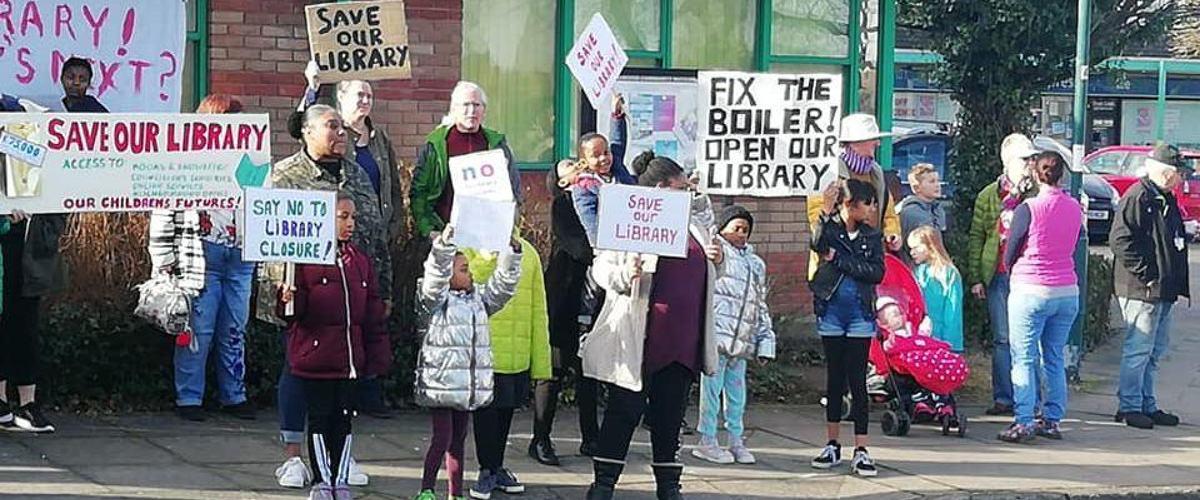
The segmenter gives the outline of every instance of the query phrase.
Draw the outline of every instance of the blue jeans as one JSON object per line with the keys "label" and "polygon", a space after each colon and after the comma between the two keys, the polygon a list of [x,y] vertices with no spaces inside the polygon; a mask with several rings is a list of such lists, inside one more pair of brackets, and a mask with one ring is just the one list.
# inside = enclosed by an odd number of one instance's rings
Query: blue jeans
{"label": "blue jeans", "polygon": [[277,402],[279,418],[280,436],[283,444],[302,444],[305,440],[305,433],[307,414],[307,400],[306,400],[303,380],[291,374],[287,348],[287,331],[281,335],[281,341],[283,345],[284,361],[279,377],[277,389]]}
{"label": "blue jeans", "polygon": [[177,406],[196,406],[201,405],[205,389],[205,377],[208,355],[215,342],[217,355],[216,370],[219,402],[224,405],[238,404],[246,401],[245,384],[244,340],[249,311],[250,290],[254,264],[242,261],[240,248],[202,242],[205,264],[205,285],[193,305],[192,329],[198,349],[194,353],[186,346],[176,347],[174,357]]}
{"label": "blue jeans", "polygon": [[1023,425],[1032,425],[1038,397],[1038,354],[1040,349],[1045,388],[1044,409],[1044,420],[1057,423],[1064,417],[1067,400],[1067,388],[1064,353],[1068,337],[1079,310],[1079,300],[1077,295],[1064,297],[1046,298],[1027,293],[1010,295],[1008,315],[1012,364],[1011,374],[1014,391],[1014,413],[1016,422]]}
{"label": "blue jeans", "polygon": [[993,336],[992,379],[993,401],[998,404],[1013,405],[1013,391],[1011,375],[1012,361],[1009,345],[1008,305],[1009,291],[1009,279],[1007,274],[997,274],[987,286],[986,297],[988,310]]}
{"label": "blue jeans", "polygon": [[1123,318],[1127,325],[1121,363],[1118,392],[1119,412],[1151,414],[1158,410],[1154,387],[1160,357],[1165,353],[1169,343],[1170,313],[1173,304],[1169,302],[1147,302],[1134,299],[1118,298]]}
{"label": "blue jeans", "polygon": [[716,439],[719,415],[724,401],[725,426],[731,438],[731,444],[741,441],[744,431],[744,415],[746,404],[746,378],[747,360],[739,358],[732,358],[722,355],[713,376],[701,375],[701,394],[699,412],[698,432],[705,439]]}

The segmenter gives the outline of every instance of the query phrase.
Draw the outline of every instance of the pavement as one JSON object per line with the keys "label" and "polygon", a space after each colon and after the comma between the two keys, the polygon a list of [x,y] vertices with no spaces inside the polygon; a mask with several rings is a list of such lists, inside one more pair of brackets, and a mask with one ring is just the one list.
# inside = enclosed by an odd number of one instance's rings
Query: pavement
{"label": "pavement", "polygon": [[[760,461],[754,466],[716,466],[690,457],[695,437],[684,437],[684,493],[691,499],[847,498],[854,499],[969,498],[1200,498],[1200,398],[1190,398],[1200,386],[1200,308],[1188,308],[1184,303],[1175,311],[1172,348],[1160,367],[1158,390],[1161,406],[1182,416],[1181,427],[1139,431],[1113,422],[1115,379],[1120,356],[1119,338],[1084,358],[1082,386],[1072,393],[1062,441],[1037,440],[1024,446],[999,443],[994,437],[1008,422],[1005,418],[983,416],[983,406],[963,406],[969,418],[967,437],[943,437],[938,429],[916,425],[908,437],[884,437],[877,422],[882,411],[873,410],[872,453],[882,469],[878,478],[866,479],[849,476],[846,469],[816,472],[807,464],[824,440],[823,410],[817,406],[753,406],[748,411],[748,442]],[[0,434],[0,498],[47,499],[155,498],[172,499],[304,499],[306,491],[277,488],[272,473],[282,460],[273,413],[264,410],[257,421],[245,422],[218,415],[203,423],[187,423],[167,413],[88,417],[60,414],[51,416],[60,431],[52,435]],[[412,498],[419,486],[423,453],[428,441],[428,416],[410,411],[390,420],[356,419],[354,454],[371,478],[370,485],[354,491],[359,499]],[[514,424],[506,464],[528,487],[525,499],[581,499],[591,478],[591,461],[574,453],[579,443],[573,412],[562,411],[555,434],[564,465],[558,468],[540,466],[526,456],[531,426],[530,413],[522,412]],[[647,432],[638,431],[616,498],[654,499]],[[474,452],[468,438],[468,463],[474,465]],[[1200,267],[1193,258],[1193,276],[1200,276]],[[467,485],[476,473],[468,468]],[[445,495],[444,475],[438,495]],[[694,407],[688,421],[696,422]]]}

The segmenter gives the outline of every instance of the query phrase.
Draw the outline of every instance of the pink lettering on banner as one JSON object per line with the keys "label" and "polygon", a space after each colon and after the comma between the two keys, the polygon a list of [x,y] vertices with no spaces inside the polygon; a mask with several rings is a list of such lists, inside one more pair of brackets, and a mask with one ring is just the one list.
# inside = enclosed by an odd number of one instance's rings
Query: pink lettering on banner
{"label": "pink lettering on banner", "polygon": [[93,63],[92,93],[114,111],[178,111],[186,28],[183,14],[184,2],[147,0],[0,0],[0,89],[7,93],[29,98],[44,105],[51,105],[61,97],[61,88],[58,82],[63,62],[70,57],[82,57]]}

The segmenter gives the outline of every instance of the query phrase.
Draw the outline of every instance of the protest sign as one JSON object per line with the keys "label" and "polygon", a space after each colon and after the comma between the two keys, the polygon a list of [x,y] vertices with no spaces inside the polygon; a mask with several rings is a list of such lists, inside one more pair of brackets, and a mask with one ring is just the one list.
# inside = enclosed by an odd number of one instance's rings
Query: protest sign
{"label": "protest sign", "polygon": [[3,113],[0,120],[5,135],[11,135],[38,148],[44,148],[40,165],[20,155],[6,155],[0,213],[22,210],[29,213],[148,211],[155,209],[233,209],[239,206],[243,187],[262,187],[270,172],[270,133],[267,115],[237,114],[61,114]]}
{"label": "protest sign", "polygon": [[63,63],[70,57],[77,56],[91,60],[93,67],[93,94],[110,110],[116,112],[178,112],[180,108],[185,59],[186,5],[181,1],[142,0],[0,0],[0,88],[5,93],[22,97],[55,110],[63,111],[60,78]]}
{"label": "protest sign", "polygon": [[501,251],[510,248],[515,220],[515,202],[511,200],[501,200],[462,195],[456,192],[449,224],[454,227],[453,242],[460,247],[491,251]]}
{"label": "protest sign", "polygon": [[677,191],[613,184],[601,186],[600,191],[597,242],[597,248],[683,258],[687,256],[688,230],[691,194],[685,191]]}
{"label": "protest sign", "polygon": [[508,161],[502,150],[494,149],[475,153],[450,157],[448,161],[448,167],[455,194],[500,201],[513,201],[513,196],[508,167]]}
{"label": "protest sign", "polygon": [[700,190],[713,194],[776,197],[816,194],[836,178],[839,149],[837,136],[841,113],[842,75],[831,73],[775,74],[733,72],[700,72],[698,80],[700,101],[699,132],[696,160],[701,173]]}
{"label": "protest sign", "polygon": [[321,78],[330,81],[404,79],[412,78],[407,25],[403,1],[396,0],[377,0],[320,4],[307,6],[306,11],[309,42],[313,60],[317,62]]}
{"label": "protest sign", "polygon": [[578,39],[567,56],[566,64],[585,92],[593,107],[598,109],[606,101],[623,69],[628,62],[627,55],[617,42],[613,33],[600,13],[596,13]]}
{"label": "protest sign", "polygon": [[336,193],[332,191],[249,188],[245,189],[244,215],[242,229],[244,238],[243,251],[243,260],[250,262],[286,262],[304,264],[334,264],[336,257]]}

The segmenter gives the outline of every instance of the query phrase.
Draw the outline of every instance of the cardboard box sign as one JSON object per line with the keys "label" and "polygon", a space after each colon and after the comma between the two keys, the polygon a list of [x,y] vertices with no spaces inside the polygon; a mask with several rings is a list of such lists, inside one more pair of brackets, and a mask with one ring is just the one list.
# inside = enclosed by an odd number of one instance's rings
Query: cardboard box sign
{"label": "cardboard box sign", "polygon": [[403,2],[398,0],[376,0],[319,4],[306,7],[309,42],[313,60],[317,62],[322,79],[330,81],[411,79],[411,64],[406,16]]}

